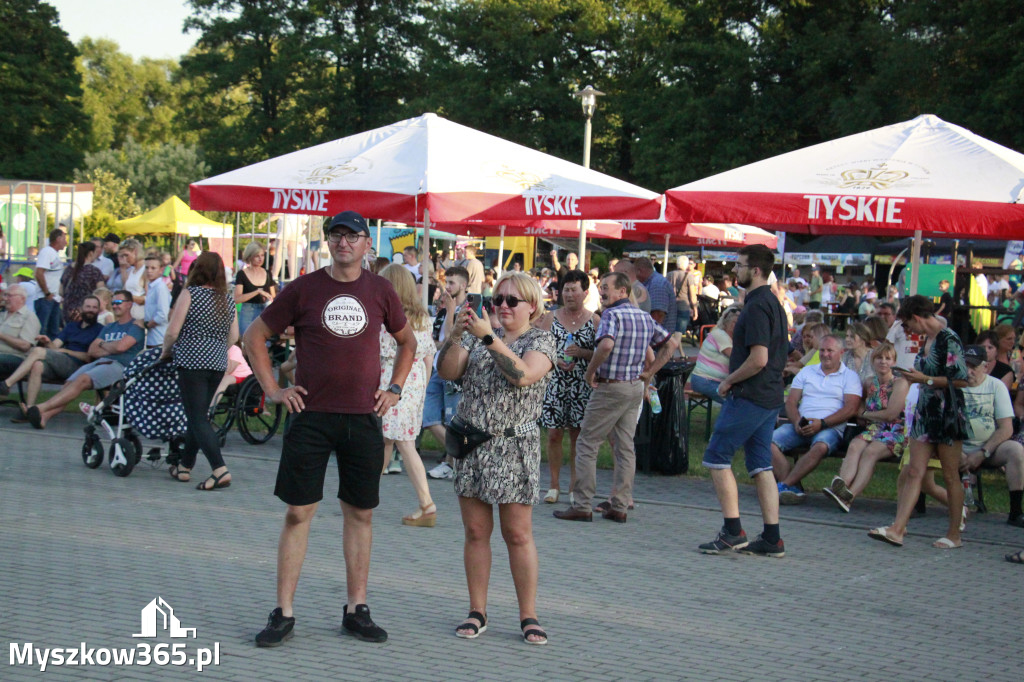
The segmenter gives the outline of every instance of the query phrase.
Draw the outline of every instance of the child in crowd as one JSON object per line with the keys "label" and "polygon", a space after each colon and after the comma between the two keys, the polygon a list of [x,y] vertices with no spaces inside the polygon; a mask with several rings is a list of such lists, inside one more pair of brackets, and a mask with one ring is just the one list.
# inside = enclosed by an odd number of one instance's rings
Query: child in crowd
{"label": "child in crowd", "polygon": [[105,287],[99,287],[92,292],[100,300],[100,311],[96,321],[102,325],[107,325],[114,322],[115,316],[111,309],[113,296],[113,292],[109,289]]}
{"label": "child in crowd", "polygon": [[155,253],[146,257],[145,264],[145,275],[149,283],[146,294],[144,320],[144,325],[147,331],[146,340],[147,348],[162,346],[164,339],[164,334],[167,329],[171,304],[171,294],[166,285],[162,285],[163,269],[160,256]]}

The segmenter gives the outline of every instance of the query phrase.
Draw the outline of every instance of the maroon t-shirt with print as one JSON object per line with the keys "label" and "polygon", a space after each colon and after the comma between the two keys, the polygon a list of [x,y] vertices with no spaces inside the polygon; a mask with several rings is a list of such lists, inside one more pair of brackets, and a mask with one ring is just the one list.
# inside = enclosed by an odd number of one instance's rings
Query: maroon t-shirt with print
{"label": "maroon t-shirt with print", "polygon": [[297,279],[288,285],[262,313],[261,318],[274,333],[281,333],[290,325],[295,328],[297,360],[296,383],[309,391],[304,400],[307,411],[355,414],[372,413],[381,372],[379,332],[382,325],[388,332],[395,333],[406,327],[406,320],[400,300],[389,281],[366,270],[352,283],[334,281],[325,268]]}

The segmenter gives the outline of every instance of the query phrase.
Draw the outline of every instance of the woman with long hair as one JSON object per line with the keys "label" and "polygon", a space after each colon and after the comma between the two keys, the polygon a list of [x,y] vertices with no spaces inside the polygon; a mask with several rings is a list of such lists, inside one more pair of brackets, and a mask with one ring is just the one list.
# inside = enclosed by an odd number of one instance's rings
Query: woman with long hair
{"label": "woman with long hair", "polygon": [[234,302],[239,305],[239,332],[242,336],[248,327],[274,298],[276,294],[276,284],[268,271],[264,268],[265,248],[257,242],[250,242],[243,251],[242,259],[245,264],[236,275],[234,289]]}
{"label": "woman with long hair", "polygon": [[846,349],[841,358],[842,363],[847,367],[859,375],[861,383],[866,383],[873,379],[875,372],[873,368],[871,353],[871,344],[873,336],[868,326],[861,322],[852,322],[847,326],[844,345]]}
{"label": "woman with long hair", "polygon": [[232,480],[221,454],[219,440],[208,418],[208,409],[227,367],[228,347],[239,339],[233,296],[228,290],[223,261],[217,253],[209,251],[199,255],[191,265],[188,279],[172,310],[164,339],[162,359],[172,358],[178,370],[178,380],[188,424],[185,447],[179,464],[170,469],[171,477],[180,482],[188,482],[199,450],[203,451],[211,467],[211,476],[196,487],[200,490],[209,491],[228,487]]}
{"label": "woman with long hair", "polygon": [[540,435],[538,425],[548,378],[557,356],[553,334],[532,326],[544,313],[543,295],[537,283],[526,273],[510,271],[503,274],[494,287],[493,309],[500,325],[494,330],[486,310],[481,317],[468,305],[461,310],[438,355],[438,369],[444,380],[463,380],[463,396],[455,416],[464,423],[495,436],[455,462],[455,484],[465,529],[464,560],[469,596],[469,616],[454,630],[457,637],[473,639],[487,628],[487,597],[492,555],[490,541],[494,526],[494,506],[498,507],[501,534],[507,546],[510,565],[517,596],[523,641],[532,645],[546,645],[548,637],[536,618],[538,559],[532,529],[532,511],[540,496]]}
{"label": "woman with long hair", "polygon": [[853,501],[867,486],[870,481],[877,463],[890,457],[901,457],[905,445],[904,421],[903,416],[909,385],[904,379],[893,372],[897,357],[895,347],[889,341],[884,341],[870,353],[869,361],[873,369],[873,375],[866,381],[858,420],[868,423],[866,430],[854,437],[847,449],[839,473],[823,492],[845,512],[849,512]]}
{"label": "woman with long hair", "polygon": [[107,285],[113,290],[123,289],[131,293],[133,301],[132,312],[133,319],[143,320],[145,315],[146,284],[148,280],[144,277],[145,269],[143,258],[144,252],[142,244],[134,238],[129,238],[122,241],[119,245],[117,256],[118,266],[114,271]]}
{"label": "woman with long hair", "polygon": [[78,245],[75,263],[71,267],[66,268],[61,278],[62,311],[65,324],[79,320],[81,308],[85,298],[92,294],[98,284],[105,280],[101,271],[93,264],[99,254],[99,249],[92,241],[86,241]]}
{"label": "woman with long hair", "polygon": [[966,414],[962,388],[967,385],[967,370],[962,342],[954,332],[946,328],[942,320],[934,315],[934,303],[923,295],[914,295],[906,299],[900,307],[898,318],[908,332],[923,335],[924,341],[911,369],[897,370],[908,383],[919,385],[919,395],[909,435],[909,464],[901,471],[898,483],[896,519],[893,524],[868,531],[870,536],[896,546],[902,546],[908,523],[920,493],[929,460],[936,458],[940,461],[948,498],[949,523],[946,535],[933,543],[934,548],[949,549],[961,547],[960,531],[964,494],[959,472],[963,441],[972,434]]}
{"label": "woman with long hair", "polygon": [[[402,304],[405,315],[416,339],[417,347],[413,364],[403,388],[401,399],[382,419],[384,442],[385,468],[391,463],[392,448],[396,447],[405,464],[405,469],[418,498],[419,509],[401,519],[405,526],[434,527],[436,520],[436,507],[431,498],[424,466],[415,445],[415,440],[421,430],[424,401],[435,349],[431,333],[431,318],[420,300],[412,274],[402,265],[392,264],[383,269],[380,275],[391,282]],[[386,390],[390,385],[398,349],[394,337],[382,327],[380,334],[381,358],[381,390]]]}

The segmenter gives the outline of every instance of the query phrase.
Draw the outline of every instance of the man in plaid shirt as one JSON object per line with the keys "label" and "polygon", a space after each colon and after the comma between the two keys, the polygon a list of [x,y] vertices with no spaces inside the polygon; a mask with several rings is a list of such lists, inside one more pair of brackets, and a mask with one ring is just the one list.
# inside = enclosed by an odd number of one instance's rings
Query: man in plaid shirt
{"label": "man in plaid shirt", "polygon": [[[631,499],[635,464],[634,438],[639,408],[650,379],[671,357],[678,347],[678,340],[654,321],[651,316],[629,302],[630,281],[623,273],[609,273],[602,278],[599,289],[604,310],[596,335],[597,346],[584,377],[594,389],[587,405],[576,447],[576,477],[573,487],[573,505],[566,509],[554,512],[555,518],[574,521],[592,521],[591,500],[596,490],[596,461],[599,446],[610,434],[614,434],[614,454],[616,462],[615,494],[610,501],[610,508],[602,514],[604,518],[622,523],[627,520],[627,505]],[[657,356],[653,354],[652,347],[658,347]]]}

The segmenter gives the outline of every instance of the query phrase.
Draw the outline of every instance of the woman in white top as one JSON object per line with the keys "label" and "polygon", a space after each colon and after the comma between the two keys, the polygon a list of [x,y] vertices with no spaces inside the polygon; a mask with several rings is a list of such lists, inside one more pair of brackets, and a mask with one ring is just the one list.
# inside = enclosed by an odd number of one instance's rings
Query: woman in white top
{"label": "woman in white top", "polygon": [[130,238],[122,241],[119,246],[118,255],[119,267],[114,276],[120,275],[120,280],[123,288],[132,294],[133,304],[131,313],[134,320],[143,320],[145,316],[145,305],[147,280],[144,276],[145,270],[143,258],[144,250],[142,244],[136,239]]}

